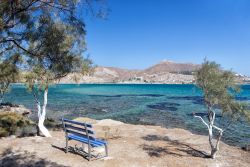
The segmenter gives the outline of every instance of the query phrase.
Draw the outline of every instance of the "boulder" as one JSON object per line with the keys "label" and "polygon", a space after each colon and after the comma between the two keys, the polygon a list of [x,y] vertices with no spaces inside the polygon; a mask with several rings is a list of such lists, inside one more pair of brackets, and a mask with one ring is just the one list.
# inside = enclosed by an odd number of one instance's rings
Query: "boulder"
{"label": "boulder", "polygon": [[28,109],[22,105],[18,105],[9,103],[1,103],[0,106],[0,112],[13,112],[19,114],[23,116],[27,116],[31,114],[31,110]]}

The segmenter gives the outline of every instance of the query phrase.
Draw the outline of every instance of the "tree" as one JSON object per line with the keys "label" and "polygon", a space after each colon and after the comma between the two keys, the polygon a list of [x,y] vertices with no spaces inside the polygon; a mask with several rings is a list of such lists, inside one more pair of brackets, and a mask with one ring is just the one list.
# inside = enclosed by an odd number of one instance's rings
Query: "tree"
{"label": "tree", "polygon": [[9,86],[12,82],[16,82],[19,78],[19,73],[17,65],[21,62],[20,55],[16,54],[15,54],[0,63],[0,104],[1,104],[4,98],[5,93],[9,90]]}
{"label": "tree", "polygon": [[[204,99],[205,105],[207,109],[207,114],[195,114],[194,117],[199,118],[202,122],[208,129],[209,142],[211,149],[211,158],[215,158],[216,154],[219,149],[219,144],[224,131],[226,128],[219,127],[214,124],[216,124],[215,120],[218,107],[223,116],[227,116],[230,122],[227,126],[229,126],[233,120],[237,120],[240,116],[244,115],[249,118],[249,111],[245,110],[246,106],[242,103],[235,100],[235,96],[240,92],[240,87],[237,85],[234,73],[230,71],[223,71],[219,64],[205,60],[201,68],[197,72],[195,76],[197,85],[203,92]],[[214,133],[213,131],[214,129],[218,131],[218,135],[215,143],[213,140]],[[207,121],[204,118],[206,115]]]}
{"label": "tree", "polygon": [[[47,97],[50,84],[55,82],[61,78],[72,72],[80,72],[83,74],[87,73],[91,66],[91,61],[82,58],[81,55],[82,48],[79,49],[75,48],[77,40],[71,32],[73,27],[66,26],[60,22],[53,22],[49,17],[45,17],[40,19],[39,26],[39,31],[34,31],[29,41],[34,44],[30,46],[29,50],[36,50],[36,55],[38,56],[28,58],[29,71],[26,76],[26,80],[29,88],[32,92],[35,99],[38,112],[38,126],[41,132],[47,137],[51,136],[48,131],[43,125],[46,115]],[[43,99],[44,100],[42,108],[38,99],[38,91],[43,91],[44,96]]]}
{"label": "tree", "polygon": [[[45,119],[47,102],[47,96],[50,84],[55,82],[66,75],[71,72],[77,72],[86,73],[91,65],[92,62],[83,58],[83,53],[86,49],[85,42],[85,25],[83,21],[87,10],[88,11],[101,17],[105,16],[105,8],[98,4],[99,0],[12,0],[8,1],[4,0],[0,0],[0,57],[5,57],[9,54],[13,54],[17,53],[23,57],[24,63],[19,67],[28,72],[25,78],[29,89],[33,92],[37,107],[39,120],[38,122],[38,126],[41,132],[47,137],[51,136],[43,124]],[[44,101],[41,107],[38,97],[38,94],[41,90],[44,94]]]}
{"label": "tree", "polygon": [[[75,29],[84,32],[84,17],[87,13],[91,12],[92,15],[104,18],[106,15],[107,11],[104,4],[101,0],[7,0],[0,0],[0,55],[7,52],[12,51],[25,52],[23,53],[33,55],[36,53],[27,49],[29,42],[30,32],[37,29],[37,24],[42,17],[50,16],[53,21],[59,20],[65,24],[70,25],[74,25]],[[82,35],[77,38],[81,39],[85,39],[83,35]]]}

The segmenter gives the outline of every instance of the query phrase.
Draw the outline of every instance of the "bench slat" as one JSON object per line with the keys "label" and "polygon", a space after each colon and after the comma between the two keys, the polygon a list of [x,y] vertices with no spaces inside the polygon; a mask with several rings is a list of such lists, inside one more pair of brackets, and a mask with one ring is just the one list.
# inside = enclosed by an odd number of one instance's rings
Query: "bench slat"
{"label": "bench slat", "polygon": [[[81,132],[85,132],[86,134],[86,129],[84,128],[73,126],[69,124],[66,124],[65,122],[65,128],[67,129],[71,129],[76,130]],[[91,130],[87,130],[88,132],[88,134],[93,134],[95,133]]]}
{"label": "bench slat", "polygon": [[[82,137],[88,139],[88,136],[85,134],[80,133],[72,130],[66,129],[66,132],[69,133]],[[96,139],[92,136],[89,136],[89,139],[94,140]]]}
{"label": "bench slat", "polygon": [[[68,135],[69,139],[71,139],[83,142],[84,143],[88,144],[88,139],[74,135],[69,135],[69,137]],[[90,144],[95,147],[102,146],[108,143],[105,142],[100,140],[90,140]]]}
{"label": "bench slat", "polygon": [[88,124],[80,122],[74,121],[67,119],[63,118],[62,120],[65,122],[66,122],[79,125],[84,126],[86,125],[87,127],[92,128],[92,125],[90,124]]}

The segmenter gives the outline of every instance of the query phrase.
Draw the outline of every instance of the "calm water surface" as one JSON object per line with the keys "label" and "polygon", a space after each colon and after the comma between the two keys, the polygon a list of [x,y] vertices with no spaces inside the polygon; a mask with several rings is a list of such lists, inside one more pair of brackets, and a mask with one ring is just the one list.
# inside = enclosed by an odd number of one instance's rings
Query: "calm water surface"
{"label": "calm water surface", "polygon": [[[73,84],[62,84],[51,86],[49,90],[48,101],[48,117],[52,117],[58,119],[62,116],[70,118],[80,117],[88,117],[98,119],[110,118],[128,123],[139,124],[148,124],[164,126],[170,128],[184,128],[200,134],[207,134],[207,130],[199,120],[192,117],[192,112],[206,112],[205,108],[203,104],[202,95],[201,91],[193,85],[165,85],[123,84],[83,84],[79,85]],[[230,128],[224,132],[223,140],[229,144],[241,146],[246,144],[250,144],[250,124],[243,119],[230,126]],[[36,114],[33,96],[27,92],[24,85],[13,85],[10,93],[6,95],[5,101],[9,101],[15,103],[24,105],[33,110],[33,117],[35,118]],[[238,97],[238,100],[243,101],[250,104],[250,85],[242,85],[242,91]],[[217,126],[224,126],[227,122],[226,118],[217,117],[216,122]]]}

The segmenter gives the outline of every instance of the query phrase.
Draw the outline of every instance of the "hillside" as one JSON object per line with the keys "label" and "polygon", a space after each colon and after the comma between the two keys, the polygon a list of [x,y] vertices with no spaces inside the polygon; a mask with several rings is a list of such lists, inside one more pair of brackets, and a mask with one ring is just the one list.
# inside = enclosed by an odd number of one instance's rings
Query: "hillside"
{"label": "hillside", "polygon": [[[79,82],[82,83],[192,83],[194,79],[192,73],[200,67],[200,65],[193,64],[187,63],[178,63],[167,61],[163,61],[159,63],[143,70],[131,70],[112,67],[105,67],[99,66],[95,68],[94,72],[91,76],[87,76],[79,77],[80,78]],[[73,78],[79,74],[71,74],[60,80],[60,83],[72,83],[74,82]]]}
{"label": "hillside", "polygon": [[194,71],[198,69],[201,66],[199,65],[187,63],[177,63],[170,61],[163,61],[155,65],[144,70],[143,71],[144,73],[153,75],[154,74],[158,74],[163,72],[176,73],[186,74],[190,74]]}

